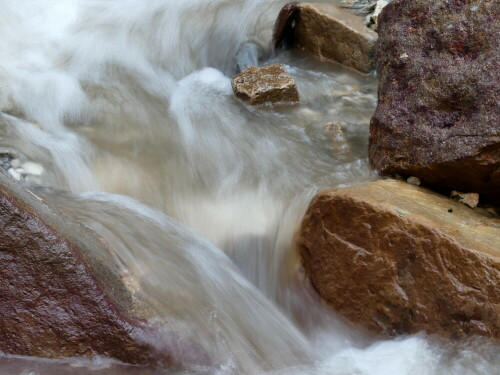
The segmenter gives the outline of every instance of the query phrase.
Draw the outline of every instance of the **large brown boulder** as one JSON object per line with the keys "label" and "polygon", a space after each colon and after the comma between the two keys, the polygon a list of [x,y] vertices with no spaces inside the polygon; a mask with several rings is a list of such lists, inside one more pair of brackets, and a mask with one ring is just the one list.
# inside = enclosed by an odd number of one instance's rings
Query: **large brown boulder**
{"label": "large brown boulder", "polygon": [[353,187],[320,192],[313,200],[304,218],[298,238],[298,242],[304,266],[315,289],[333,308],[352,321],[374,332],[392,335],[424,331],[458,338],[475,334],[500,339],[500,220],[485,216],[451,199],[401,181],[387,180]]}
{"label": "large brown boulder", "polygon": [[144,318],[134,312],[141,310],[146,311],[144,306],[138,306],[120,278],[119,269],[110,251],[94,233],[62,214],[55,211],[38,198],[20,186],[0,168],[0,352],[17,355],[55,358],[99,355],[114,358],[126,363],[145,365],[174,366],[178,363],[171,351],[159,351],[144,341],[149,329]]}
{"label": "large brown boulder", "polygon": [[371,122],[369,154],[372,167],[387,175],[396,174],[419,177],[424,184],[446,190],[455,190],[480,193],[482,202],[500,204],[500,21],[500,2],[476,0],[399,0],[391,3],[384,9],[379,19],[379,39],[377,49],[377,67],[379,79],[379,97],[378,106]]}
{"label": "large brown boulder", "polygon": [[283,7],[277,19],[274,30],[274,44],[276,48],[281,46],[292,47],[305,51],[319,59],[335,61],[358,70],[364,73],[368,73],[375,68],[373,57],[374,49],[377,38],[377,33],[365,26],[362,18],[333,4],[317,3],[289,3]]}

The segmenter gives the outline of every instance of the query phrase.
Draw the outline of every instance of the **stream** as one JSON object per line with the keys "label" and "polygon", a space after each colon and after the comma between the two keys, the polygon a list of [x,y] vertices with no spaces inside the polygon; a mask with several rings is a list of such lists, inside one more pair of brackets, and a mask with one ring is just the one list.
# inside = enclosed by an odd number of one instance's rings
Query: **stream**
{"label": "stream", "polygon": [[[23,184],[97,232],[117,252],[121,266],[141,299],[154,309],[157,321],[200,346],[211,359],[211,365],[195,365],[186,357],[184,374],[355,375],[500,374],[499,349],[479,340],[450,344],[422,335],[386,340],[370,336],[344,321],[319,300],[303,272],[293,239],[309,202],[318,190],[368,182],[378,178],[369,168],[367,150],[370,118],[376,106],[377,84],[375,75],[363,75],[337,64],[323,63],[291,51],[271,52],[270,43],[275,17],[286,1],[268,0],[0,0],[0,150],[15,153],[25,170]],[[296,79],[301,101],[298,106],[250,107],[233,97],[230,78],[238,72],[236,55],[245,42],[261,53],[259,64],[283,63]],[[51,360],[0,355],[0,374],[39,375],[53,374],[126,375],[171,374],[165,370],[139,368],[118,363],[107,358]],[[169,333],[160,331],[148,339],[155,345],[163,345]]]}

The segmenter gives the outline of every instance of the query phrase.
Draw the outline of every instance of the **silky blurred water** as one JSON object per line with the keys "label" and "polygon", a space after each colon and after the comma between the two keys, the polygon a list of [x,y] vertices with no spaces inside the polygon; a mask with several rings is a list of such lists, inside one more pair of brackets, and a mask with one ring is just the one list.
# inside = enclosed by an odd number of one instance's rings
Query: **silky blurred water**
{"label": "silky blurred water", "polygon": [[[21,160],[40,164],[45,172],[35,182],[26,179],[25,184],[60,209],[70,213],[104,238],[118,255],[129,284],[155,312],[155,322],[200,345],[213,362],[209,367],[198,367],[185,360],[186,373],[221,374],[498,374],[500,363],[498,349],[480,341],[447,345],[425,336],[404,337],[390,342],[367,336],[338,317],[317,298],[305,278],[292,240],[311,197],[320,189],[367,182],[377,178],[369,172],[367,158],[368,124],[376,104],[376,76],[360,74],[336,64],[320,63],[296,53],[270,51],[271,31],[277,14],[285,1],[253,0],[0,0],[0,149],[16,153]],[[250,56],[263,65],[281,61],[297,81],[301,105],[252,108],[234,99],[229,78],[238,71],[237,56]],[[0,374],[161,374],[169,372],[121,365],[104,358],[58,361],[4,356],[0,358]],[[149,341],[159,346],[169,333],[158,332]]]}

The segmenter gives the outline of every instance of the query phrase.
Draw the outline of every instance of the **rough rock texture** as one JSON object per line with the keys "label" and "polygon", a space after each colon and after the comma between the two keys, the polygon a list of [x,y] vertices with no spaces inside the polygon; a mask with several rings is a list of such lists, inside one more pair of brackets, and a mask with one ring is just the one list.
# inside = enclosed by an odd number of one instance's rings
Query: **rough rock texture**
{"label": "rough rock texture", "polygon": [[377,58],[379,81],[379,97],[378,106],[371,122],[369,154],[372,166],[385,175],[396,174],[419,177],[424,184],[446,190],[470,191],[479,193],[483,202],[500,204],[500,24],[500,2],[476,0],[400,0],[390,3],[379,17],[379,40],[377,50]]}
{"label": "rough rock texture", "polygon": [[249,67],[239,74],[233,77],[232,82],[233,89],[236,96],[252,105],[286,103],[295,103],[299,102],[299,96],[294,78],[287,72],[282,64],[273,64],[265,67]]}
{"label": "rough rock texture", "polygon": [[122,283],[110,251],[91,231],[54,211],[36,197],[24,189],[0,169],[0,351],[10,354],[53,358],[102,355],[133,364],[173,365],[174,359],[170,353],[159,353],[139,339],[147,330],[142,319],[132,317],[133,305],[132,296]]}
{"label": "rough rock texture", "polygon": [[298,240],[303,263],[313,285],[321,296],[336,310],[352,321],[372,331],[391,335],[424,331],[458,338],[475,334],[500,339],[500,220],[489,218],[453,200],[402,181],[386,180],[347,188],[321,192],[313,200],[303,221]]}
{"label": "rough rock texture", "polygon": [[377,39],[377,33],[365,26],[362,18],[340,8],[333,4],[311,3],[289,3],[281,10],[275,25],[273,38],[275,47],[282,46],[299,48],[321,59],[335,61],[363,72],[367,73],[374,69],[373,56],[374,47]]}
{"label": "rough rock texture", "polygon": [[478,206],[480,197],[479,194],[475,193],[464,193],[456,191],[452,191],[450,197],[462,203],[471,208],[474,208]]}

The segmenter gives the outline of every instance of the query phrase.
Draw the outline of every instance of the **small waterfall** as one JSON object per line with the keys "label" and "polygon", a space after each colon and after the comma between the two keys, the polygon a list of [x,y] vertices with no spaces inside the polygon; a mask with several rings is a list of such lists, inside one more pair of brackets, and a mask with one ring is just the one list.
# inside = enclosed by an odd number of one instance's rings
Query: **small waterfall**
{"label": "small waterfall", "polygon": [[[62,211],[68,211],[104,238],[115,251],[124,273],[139,297],[155,308],[155,319],[174,330],[178,336],[198,343],[214,363],[210,366],[189,368],[193,374],[339,374],[494,374],[500,364],[494,348],[478,343],[460,347],[438,343],[422,335],[385,341],[363,334],[335,315],[317,298],[303,274],[292,240],[311,197],[320,189],[371,181],[377,178],[370,172],[367,157],[368,123],[376,105],[376,78],[338,65],[321,63],[291,52],[272,53],[270,44],[273,21],[286,0],[0,0],[0,147],[45,167],[40,186],[28,185]],[[247,107],[233,97],[230,80],[242,60],[285,64],[296,79],[302,102],[298,106],[276,109]],[[0,356],[0,372],[18,374],[161,374],[159,370],[142,370],[117,364],[107,359],[55,361]],[[334,122],[342,129],[344,141],[341,147],[328,131],[328,124]],[[144,339],[160,346],[169,338],[160,331]]]}

